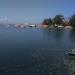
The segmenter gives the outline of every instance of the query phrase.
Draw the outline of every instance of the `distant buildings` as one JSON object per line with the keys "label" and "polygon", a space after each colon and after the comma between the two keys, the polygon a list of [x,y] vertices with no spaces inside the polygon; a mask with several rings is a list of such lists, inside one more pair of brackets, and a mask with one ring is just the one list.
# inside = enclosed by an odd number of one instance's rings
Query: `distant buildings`
{"label": "distant buildings", "polygon": [[25,28],[28,27],[26,28],[31,27],[37,27],[39,25],[33,24],[16,24],[15,27],[18,28]]}

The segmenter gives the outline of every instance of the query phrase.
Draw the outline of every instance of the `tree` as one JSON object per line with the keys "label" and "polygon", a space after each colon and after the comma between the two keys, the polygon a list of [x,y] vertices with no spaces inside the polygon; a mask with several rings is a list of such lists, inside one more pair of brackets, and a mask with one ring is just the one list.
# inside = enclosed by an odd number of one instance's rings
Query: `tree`
{"label": "tree", "polygon": [[75,27],[75,14],[73,15],[72,15],[69,21],[69,23],[71,26]]}
{"label": "tree", "polygon": [[63,22],[64,16],[62,15],[56,15],[53,19],[53,25],[55,24],[59,25],[64,23]]}
{"label": "tree", "polygon": [[65,26],[69,26],[70,25],[68,21],[64,21],[63,25]]}
{"label": "tree", "polygon": [[47,18],[49,19],[44,19],[43,23],[42,24],[42,25],[46,25],[51,26],[52,25],[52,21],[51,18]]}

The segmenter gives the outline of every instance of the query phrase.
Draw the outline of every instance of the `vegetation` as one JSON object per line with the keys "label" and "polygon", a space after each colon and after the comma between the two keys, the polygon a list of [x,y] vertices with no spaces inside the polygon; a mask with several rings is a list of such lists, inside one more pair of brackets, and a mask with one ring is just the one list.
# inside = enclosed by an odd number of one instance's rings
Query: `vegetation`
{"label": "vegetation", "polygon": [[44,20],[42,24],[43,25],[47,25],[49,26],[54,25],[52,26],[58,25],[69,26],[69,25],[75,28],[75,14],[70,17],[69,21],[66,21],[63,15],[56,15],[52,20],[51,18],[45,19]]}
{"label": "vegetation", "polygon": [[74,27],[75,29],[75,14],[73,15],[72,15],[69,21],[70,25]]}
{"label": "vegetation", "polygon": [[43,23],[41,24],[51,26],[52,25],[52,21],[51,18],[47,18],[49,19],[44,19]]}
{"label": "vegetation", "polygon": [[61,15],[56,15],[53,19],[53,26],[55,24],[59,25],[63,24],[63,19],[65,18]]}

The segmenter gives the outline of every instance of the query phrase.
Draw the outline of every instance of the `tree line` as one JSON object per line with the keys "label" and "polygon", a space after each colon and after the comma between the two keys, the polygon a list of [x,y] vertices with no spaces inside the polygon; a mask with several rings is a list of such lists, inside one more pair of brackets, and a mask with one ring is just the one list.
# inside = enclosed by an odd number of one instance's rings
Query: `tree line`
{"label": "tree line", "polygon": [[58,25],[69,26],[67,25],[75,27],[75,14],[71,16],[68,21],[66,21],[63,15],[56,15],[53,19],[49,18],[45,19],[44,20],[42,23],[42,25],[46,25],[50,26],[53,25],[53,26]]}

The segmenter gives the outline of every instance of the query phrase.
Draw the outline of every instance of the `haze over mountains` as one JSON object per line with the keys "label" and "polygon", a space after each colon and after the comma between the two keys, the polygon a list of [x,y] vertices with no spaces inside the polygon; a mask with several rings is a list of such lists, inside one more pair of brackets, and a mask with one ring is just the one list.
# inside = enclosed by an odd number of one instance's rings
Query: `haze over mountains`
{"label": "haze over mountains", "polygon": [[7,24],[12,23],[11,20],[7,17],[2,17],[4,18],[0,18],[0,23],[3,24]]}
{"label": "haze over mountains", "polygon": [[33,23],[29,22],[24,21],[26,22],[16,22],[10,18],[8,17],[3,17],[1,18],[0,19],[0,24],[27,24],[25,25],[30,24],[42,24],[40,23],[35,23],[31,22]]}

